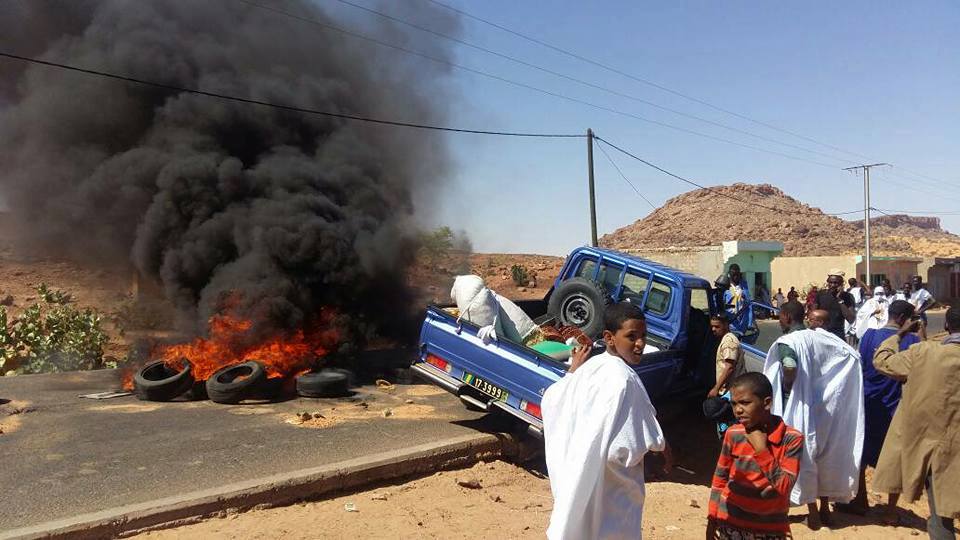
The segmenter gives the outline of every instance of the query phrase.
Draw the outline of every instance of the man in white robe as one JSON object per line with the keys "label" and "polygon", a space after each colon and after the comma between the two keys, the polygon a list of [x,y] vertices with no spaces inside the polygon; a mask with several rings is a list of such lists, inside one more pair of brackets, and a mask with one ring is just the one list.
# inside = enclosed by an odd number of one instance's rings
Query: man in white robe
{"label": "man in white robe", "polygon": [[[811,507],[810,523],[813,529],[821,522],[829,526],[830,516],[826,501],[846,503],[853,499],[858,489],[860,463],[864,432],[863,384],[859,353],[836,335],[819,328],[815,330],[798,330],[780,337],[769,350],[763,372],[771,381],[774,391],[772,412],[804,435],[804,448],[798,478],[791,494],[791,504],[797,506],[806,504]],[[795,378],[791,388],[784,388],[782,358],[786,353],[795,357],[797,365]],[[818,516],[813,511],[818,497],[822,503]],[[784,401],[784,392],[790,393]]]}
{"label": "man in white robe", "polygon": [[631,366],[640,362],[646,339],[646,325],[643,313],[636,305],[624,302],[606,309],[604,338],[608,351],[587,360],[588,348],[575,350],[573,363],[567,375],[547,389],[541,404],[544,422],[545,452],[554,504],[547,536],[550,540],[571,539],[641,539],[643,505],[645,496],[643,458],[648,451],[664,451],[668,469],[671,461],[669,450],[655,416],[656,412],[639,377]]}

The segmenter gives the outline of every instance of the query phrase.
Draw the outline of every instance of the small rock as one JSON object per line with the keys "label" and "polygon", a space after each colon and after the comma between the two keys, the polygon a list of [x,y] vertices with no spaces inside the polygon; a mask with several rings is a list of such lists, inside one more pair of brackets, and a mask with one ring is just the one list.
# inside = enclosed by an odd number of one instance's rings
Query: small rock
{"label": "small rock", "polygon": [[320,411],[316,411],[312,413],[312,417],[316,419],[319,419],[324,418],[326,417],[319,412]]}
{"label": "small rock", "polygon": [[677,526],[669,525],[664,528],[668,531],[677,531],[681,529]]}
{"label": "small rock", "polygon": [[422,521],[418,521],[417,525],[421,527],[423,526],[423,522]]}
{"label": "small rock", "polygon": [[498,503],[503,502],[502,498],[498,495],[490,495],[489,497],[492,502]]}
{"label": "small rock", "polygon": [[12,306],[14,303],[14,298],[13,296],[8,294],[8,295],[1,300],[0,301],[0,305],[7,306]]}
{"label": "small rock", "polygon": [[479,480],[475,478],[470,478],[468,479],[457,479],[456,482],[459,486],[470,489],[481,489],[482,487]]}
{"label": "small rock", "polygon": [[404,403],[409,404],[413,404],[414,402],[414,400],[410,399],[408,399],[404,401],[406,402]]}
{"label": "small rock", "polygon": [[525,287],[520,287],[519,290],[521,292],[526,292],[527,290],[527,288]]}
{"label": "small rock", "polygon": [[700,508],[700,507],[697,501],[693,499],[691,499],[689,505],[693,508]]}
{"label": "small rock", "polygon": [[915,536],[919,536],[920,535],[919,531],[915,530],[911,530],[911,535]]}
{"label": "small rock", "polygon": [[345,511],[350,512],[358,512],[358,510],[355,504],[353,503],[346,503],[344,506]]}
{"label": "small rock", "polygon": [[383,417],[389,417],[393,415],[393,413],[392,409],[387,409],[382,412]]}
{"label": "small rock", "polygon": [[386,501],[387,499],[387,494],[378,493],[371,496],[371,500],[375,500]]}
{"label": "small rock", "polygon": [[312,415],[310,413],[306,412],[302,412],[298,414],[299,418],[303,421],[307,421],[311,419],[312,419]]}

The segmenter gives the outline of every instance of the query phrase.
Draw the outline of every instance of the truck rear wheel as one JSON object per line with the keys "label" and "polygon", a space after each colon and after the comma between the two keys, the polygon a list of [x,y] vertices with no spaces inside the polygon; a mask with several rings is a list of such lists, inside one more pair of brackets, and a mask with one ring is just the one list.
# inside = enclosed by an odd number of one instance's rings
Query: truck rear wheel
{"label": "truck rear wheel", "polygon": [[603,285],[588,279],[576,277],[567,280],[561,283],[551,296],[548,307],[548,313],[558,318],[560,324],[568,326],[577,326],[592,339],[597,339],[603,331],[603,319],[605,310],[612,302]]}

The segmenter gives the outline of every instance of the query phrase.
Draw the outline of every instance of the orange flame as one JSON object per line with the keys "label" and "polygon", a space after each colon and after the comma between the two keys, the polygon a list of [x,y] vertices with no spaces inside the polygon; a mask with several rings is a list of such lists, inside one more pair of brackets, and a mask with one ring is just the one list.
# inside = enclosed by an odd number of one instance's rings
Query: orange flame
{"label": "orange flame", "polygon": [[[290,333],[273,335],[252,343],[248,334],[253,326],[252,321],[225,314],[215,315],[209,321],[209,337],[199,337],[187,343],[157,346],[152,350],[151,358],[163,360],[174,369],[181,369],[181,357],[190,361],[194,378],[199,381],[205,380],[219,369],[251,360],[256,360],[263,364],[269,378],[289,377],[308,370],[314,366],[318,359],[324,357],[338,344],[339,333],[333,324],[334,315],[331,310],[323,310],[315,323],[305,330],[299,329]],[[124,387],[128,386],[128,381],[124,380]]]}

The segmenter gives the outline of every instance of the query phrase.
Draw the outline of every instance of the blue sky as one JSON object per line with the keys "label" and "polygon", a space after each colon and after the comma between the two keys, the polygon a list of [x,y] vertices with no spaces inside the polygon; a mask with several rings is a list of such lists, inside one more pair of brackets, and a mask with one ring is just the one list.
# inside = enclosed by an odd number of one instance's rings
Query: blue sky
{"label": "blue sky", "polygon": [[[896,167],[873,170],[873,206],[886,210],[960,211],[960,164],[957,90],[960,86],[960,6],[949,2],[815,2],[793,3],[745,2],[531,2],[447,0],[463,10],[713,104]],[[731,145],[580,105],[468,73],[453,71],[450,81],[449,124],[471,128],[547,132],[583,132],[587,127],[669,170],[709,186],[739,181],[772,183],[793,196],[832,213],[863,208],[861,179],[840,169],[867,159],[827,148],[728,115],[575,60],[477,22],[464,19],[462,39],[627,94],[763,136],[832,155],[834,159],[747,136],[592,89],[458,45],[456,62],[541,88],[691,130],[827,164],[823,166]],[[425,225],[447,225],[467,231],[477,251],[559,253],[589,241],[585,140],[532,140],[462,135],[449,135],[455,163],[436,204],[419,210]],[[600,234],[646,216],[652,208],[625,184],[599,151],[595,153]],[[621,155],[611,154],[631,181],[656,205],[691,188]],[[944,226],[960,233],[960,216],[942,216]],[[401,16],[394,4],[384,3],[378,8]],[[734,205],[721,211],[742,211]]]}

